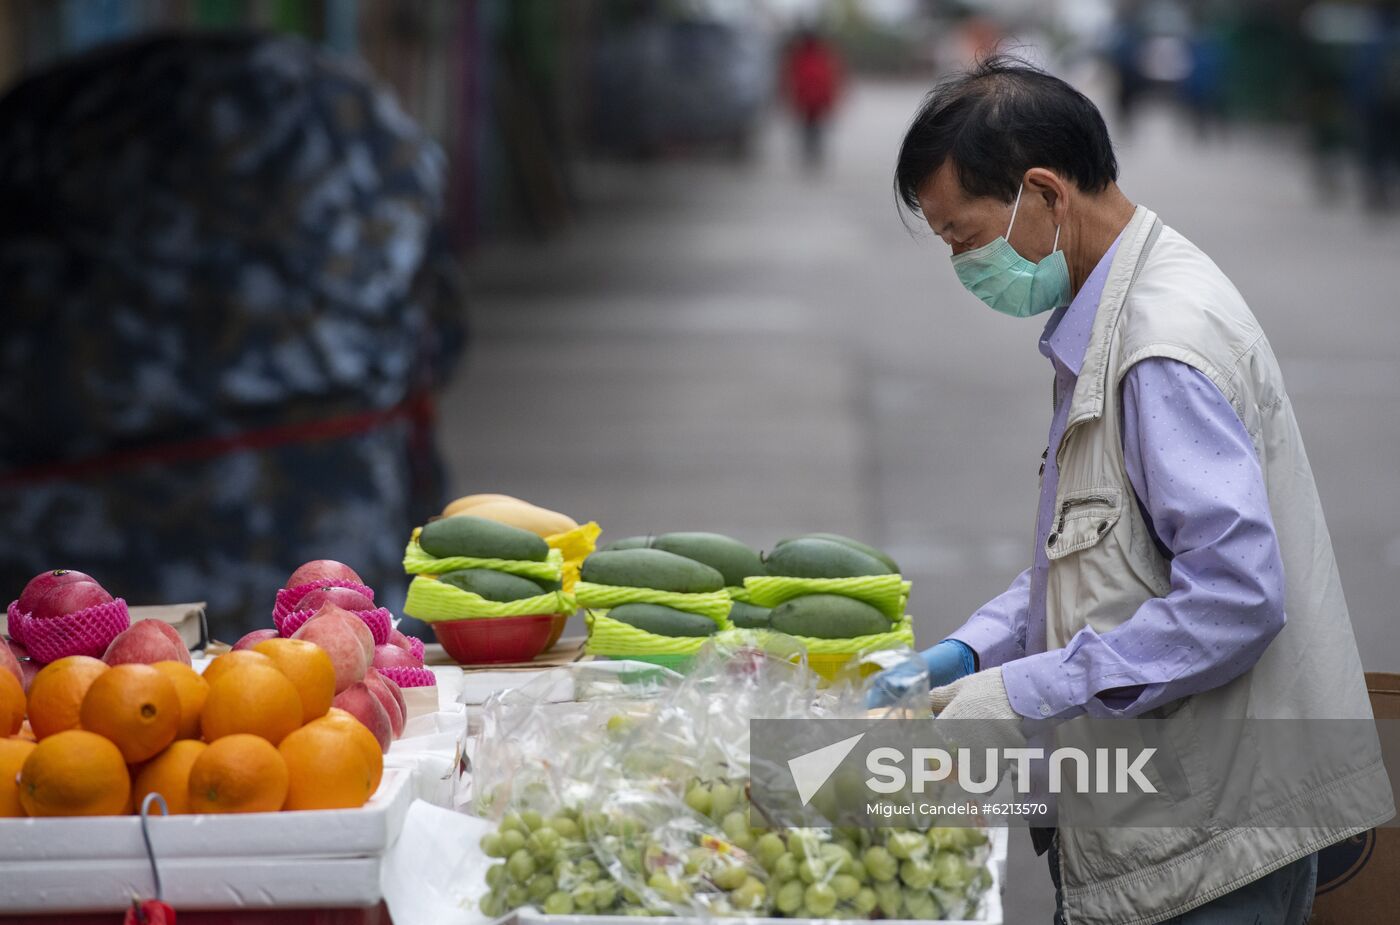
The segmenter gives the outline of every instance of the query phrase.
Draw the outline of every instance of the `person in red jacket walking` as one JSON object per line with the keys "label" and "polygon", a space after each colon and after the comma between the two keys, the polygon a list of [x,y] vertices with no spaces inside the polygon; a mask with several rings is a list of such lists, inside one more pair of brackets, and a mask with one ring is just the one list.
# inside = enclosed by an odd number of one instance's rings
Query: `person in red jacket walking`
{"label": "person in red jacket walking", "polygon": [[824,159],[824,143],[825,129],[840,93],[842,78],[841,62],[834,47],[814,31],[805,30],[799,33],[789,48],[784,67],[784,85],[789,102],[797,119],[804,163],[810,170],[820,167]]}

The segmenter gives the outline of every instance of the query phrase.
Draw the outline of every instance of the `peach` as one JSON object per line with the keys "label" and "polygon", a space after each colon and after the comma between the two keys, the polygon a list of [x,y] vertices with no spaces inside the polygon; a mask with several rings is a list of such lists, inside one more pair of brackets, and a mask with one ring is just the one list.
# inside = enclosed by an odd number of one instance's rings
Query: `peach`
{"label": "peach", "polygon": [[266,628],[252,631],[241,638],[231,647],[233,651],[248,649],[265,640],[279,637],[278,630],[270,628]]}
{"label": "peach", "polygon": [[153,664],[160,661],[177,661],[187,665],[191,664],[191,656],[177,630],[159,619],[146,619],[134,623],[112,640],[103,656],[103,661],[109,665],[132,664]]}
{"label": "peach", "polygon": [[4,641],[0,639],[0,670],[8,670],[24,688],[24,674],[18,659],[12,651],[10,645]]}
{"label": "peach", "polygon": [[340,693],[353,685],[362,681],[369,666],[361,640],[347,621],[352,621],[368,633],[362,621],[352,615],[348,615],[347,619],[331,616],[311,620],[304,624],[291,637],[312,642],[327,652],[331,659],[336,677],[336,692]]}
{"label": "peach", "polygon": [[11,652],[18,661],[23,676],[22,681],[24,689],[27,694],[34,677],[43,666],[38,663],[29,655],[26,647],[17,642],[11,640],[8,645]]}
{"label": "peach", "polygon": [[351,685],[337,694],[333,700],[333,706],[347,711],[369,729],[379,743],[382,751],[386,753],[392,741],[393,729],[388,714],[378,698],[362,680]]}
{"label": "peach", "polygon": [[364,655],[367,666],[372,662],[375,646],[372,634],[367,624],[355,614],[331,603],[326,603],[315,612],[308,622],[324,619],[333,619],[345,622],[351,629],[359,640],[364,650]]}
{"label": "peach", "polygon": [[416,668],[423,667],[422,661],[406,650],[391,644],[384,644],[375,647],[373,662],[374,667],[409,667]]}
{"label": "peach", "polygon": [[284,588],[289,589],[311,584],[331,584],[348,581],[358,584],[364,584],[359,575],[346,564],[333,560],[311,560],[297,568],[290,576]]}
{"label": "peach", "polygon": [[323,587],[307,592],[295,605],[296,610],[317,610],[327,603],[331,603],[348,611],[372,610],[375,606],[372,600],[355,590],[339,587]]}
{"label": "peach", "polygon": [[388,644],[401,648],[408,651],[412,651],[412,647],[408,637],[397,629],[392,629],[388,638]]}
{"label": "peach", "polygon": [[376,672],[380,680],[390,692],[398,705],[406,723],[408,718],[406,702],[399,685],[395,681]]}
{"label": "peach", "polygon": [[394,738],[401,736],[403,731],[405,720],[405,715],[398,702],[386,685],[386,680],[375,669],[371,668],[367,670],[364,682],[380,702],[389,718]]}

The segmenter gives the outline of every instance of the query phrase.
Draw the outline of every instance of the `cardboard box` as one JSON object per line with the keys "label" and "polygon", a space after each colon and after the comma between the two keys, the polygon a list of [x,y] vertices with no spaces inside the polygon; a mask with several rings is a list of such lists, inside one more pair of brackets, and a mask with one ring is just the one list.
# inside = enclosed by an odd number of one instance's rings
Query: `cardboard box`
{"label": "cardboard box", "polygon": [[[1400,893],[1400,829],[1392,825],[1372,830],[1320,851],[1317,893],[1310,925],[1355,925],[1361,923],[1395,921],[1396,903]],[[1366,678],[1374,713],[1378,721],[1394,724],[1400,721],[1400,674],[1368,673]],[[1388,764],[1393,781],[1400,775],[1400,767]]]}

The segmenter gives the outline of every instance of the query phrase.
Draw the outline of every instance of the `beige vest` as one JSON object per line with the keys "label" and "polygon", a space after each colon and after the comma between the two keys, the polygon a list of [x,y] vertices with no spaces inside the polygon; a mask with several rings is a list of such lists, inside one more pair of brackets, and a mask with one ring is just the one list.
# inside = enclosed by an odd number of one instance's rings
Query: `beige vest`
{"label": "beige vest", "polygon": [[[1286,625],[1252,669],[1229,684],[1176,702],[1163,710],[1189,730],[1197,717],[1284,718],[1371,718],[1363,673],[1322,508],[1278,364],[1260,326],[1233,285],[1200,250],[1140,206],[1121,237],[1103,293],[1058,451],[1057,541],[1048,551],[1047,646],[1062,647],[1086,624],[1102,634],[1129,619],[1146,600],[1169,593],[1170,564],[1159,554],[1135,501],[1121,448],[1120,380],[1132,365],[1148,357],[1167,357],[1189,364],[1209,377],[1231,403],[1251,437],[1263,470],[1286,575]],[[1063,824],[1074,815],[1073,797],[1061,796],[1060,848],[1066,918],[1069,925],[1137,925],[1176,916],[1318,849],[1392,818],[1395,807],[1378,748],[1327,759],[1322,773],[1305,788],[1281,786],[1251,764],[1243,748],[1231,774],[1201,774],[1200,739],[1187,733],[1178,742],[1180,766],[1207,800],[1228,799],[1260,823],[1290,801],[1301,801],[1332,817],[1369,823],[1321,828],[1077,828]]]}

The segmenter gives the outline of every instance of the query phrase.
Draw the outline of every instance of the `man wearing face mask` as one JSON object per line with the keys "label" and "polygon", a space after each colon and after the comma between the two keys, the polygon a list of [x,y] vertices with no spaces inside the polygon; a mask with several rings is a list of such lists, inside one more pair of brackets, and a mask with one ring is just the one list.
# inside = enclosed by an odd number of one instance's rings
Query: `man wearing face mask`
{"label": "man wearing face mask", "polygon": [[[939,718],[1064,722],[1077,717],[1137,717],[1146,713],[1279,718],[1371,718],[1362,669],[1314,481],[1275,356],[1239,292],[1205,254],[1119,190],[1112,143],[1097,108],[1068,84],[1019,62],[993,58],[929,94],[904,138],[895,176],[898,195],[949,246],[958,280],[989,308],[1014,318],[1046,317],[1039,348],[1053,370],[1053,412],[1041,471],[1033,562],[1007,589],[921,657]],[[1095,832],[1032,830],[1038,852],[1050,854],[1059,923],[1304,923],[1311,907],[1319,849],[1395,815],[1384,767],[1341,767],[1321,774],[1302,800],[1338,800],[1353,824],[1314,828],[1129,828]],[[890,702],[922,674],[894,668],[875,679],[871,705]],[[1230,779],[1249,781],[1249,767],[1238,767]]]}

